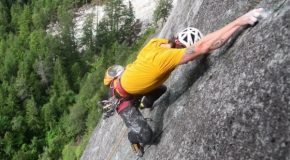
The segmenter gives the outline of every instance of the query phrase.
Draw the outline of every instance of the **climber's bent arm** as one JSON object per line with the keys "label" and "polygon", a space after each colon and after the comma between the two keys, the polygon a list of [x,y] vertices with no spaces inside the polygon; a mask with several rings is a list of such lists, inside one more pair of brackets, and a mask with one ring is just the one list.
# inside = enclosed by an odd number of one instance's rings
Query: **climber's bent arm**
{"label": "climber's bent arm", "polygon": [[183,56],[179,64],[183,64],[193,60],[197,58],[199,56],[210,52],[224,45],[233,34],[241,27],[245,25],[252,24],[257,21],[257,15],[255,14],[260,14],[261,11],[262,13],[262,9],[255,9],[240,17],[218,30],[205,36],[191,47],[187,48],[186,52]]}

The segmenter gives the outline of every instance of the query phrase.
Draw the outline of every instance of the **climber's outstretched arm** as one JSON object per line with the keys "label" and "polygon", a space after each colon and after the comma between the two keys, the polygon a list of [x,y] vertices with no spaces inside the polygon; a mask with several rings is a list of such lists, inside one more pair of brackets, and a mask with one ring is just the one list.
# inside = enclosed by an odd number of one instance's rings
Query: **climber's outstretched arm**
{"label": "climber's outstretched arm", "polygon": [[232,22],[228,24],[222,28],[205,36],[191,47],[187,48],[187,50],[179,64],[183,64],[193,60],[197,58],[199,56],[203,54],[206,54],[224,45],[228,40],[237,30],[243,26],[248,25],[253,25],[257,20],[257,16],[258,18],[263,10],[264,9],[255,9],[238,18]]}

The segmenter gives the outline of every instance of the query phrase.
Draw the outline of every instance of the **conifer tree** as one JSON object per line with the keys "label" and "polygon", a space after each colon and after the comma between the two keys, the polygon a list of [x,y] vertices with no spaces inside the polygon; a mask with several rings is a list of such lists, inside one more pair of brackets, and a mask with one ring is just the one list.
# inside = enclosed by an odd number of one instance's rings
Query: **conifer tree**
{"label": "conifer tree", "polygon": [[31,10],[30,6],[26,5],[25,5],[21,14],[20,18],[18,22],[19,22],[19,36],[22,46],[24,46],[26,49],[28,46],[29,39],[31,24]]}
{"label": "conifer tree", "polygon": [[7,29],[9,26],[9,14],[8,9],[5,2],[4,1],[0,1],[0,37],[4,37],[5,33],[6,35]]}
{"label": "conifer tree", "polygon": [[11,20],[10,27],[12,32],[15,33],[19,31],[19,20],[21,15],[22,9],[22,7],[17,3],[13,3],[10,10]]}
{"label": "conifer tree", "polygon": [[166,21],[167,17],[168,17],[170,12],[172,8],[172,6],[173,0],[158,0],[157,2],[157,6],[155,10],[154,11],[153,16],[155,24],[156,26],[160,20],[161,22],[161,26],[163,26],[163,25]]}
{"label": "conifer tree", "polygon": [[39,114],[39,110],[35,101],[33,97],[31,98],[26,101],[25,108],[25,120],[28,125],[31,129],[32,131],[36,131],[41,128],[40,123]]}

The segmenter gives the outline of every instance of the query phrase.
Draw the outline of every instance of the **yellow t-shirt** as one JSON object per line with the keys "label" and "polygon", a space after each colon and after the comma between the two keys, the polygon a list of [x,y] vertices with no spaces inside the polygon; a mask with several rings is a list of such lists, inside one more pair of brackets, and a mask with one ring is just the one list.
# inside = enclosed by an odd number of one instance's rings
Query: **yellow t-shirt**
{"label": "yellow t-shirt", "polygon": [[160,47],[161,44],[168,43],[168,40],[164,39],[152,39],[139,53],[136,60],[131,64],[128,65],[125,70],[121,77],[121,84],[124,89],[130,94],[137,95],[141,95],[147,93],[151,91],[157,87],[163,84],[165,80],[169,77],[170,73],[174,70],[181,60],[181,59],[185,52],[185,49],[181,49],[167,48]]}

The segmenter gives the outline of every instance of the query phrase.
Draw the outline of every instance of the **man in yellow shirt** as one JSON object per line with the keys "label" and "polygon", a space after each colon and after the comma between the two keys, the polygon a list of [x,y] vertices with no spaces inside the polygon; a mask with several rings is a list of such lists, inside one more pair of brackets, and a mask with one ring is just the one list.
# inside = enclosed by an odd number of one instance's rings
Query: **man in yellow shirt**
{"label": "man in yellow shirt", "polygon": [[[154,133],[140,112],[138,108],[134,106],[134,101],[142,96],[144,96],[142,103],[146,108],[150,108],[153,104],[166,90],[166,88],[163,84],[178,65],[184,64],[195,59],[201,55],[210,53],[212,51],[223,46],[234,33],[243,26],[252,25],[257,21],[263,9],[255,9],[238,18],[224,27],[201,38],[201,33],[197,30],[193,28],[188,28],[181,32],[175,40],[171,41],[164,39],[152,39],[139,53],[136,60],[131,64],[129,64],[123,72],[122,68],[118,73],[111,68],[108,69],[104,80],[104,84],[112,88],[113,95],[115,95],[120,98],[120,103],[116,110],[123,120],[129,129],[128,138],[132,145],[133,150],[139,155],[143,155],[142,146],[150,143]],[[112,72],[117,73],[116,76],[109,76]]]}

